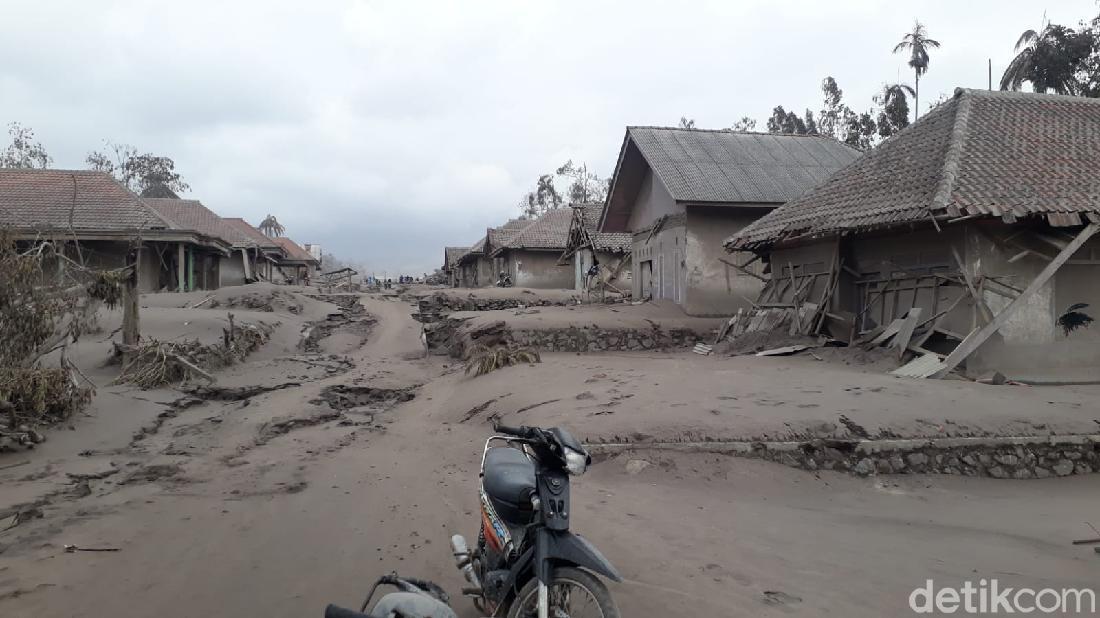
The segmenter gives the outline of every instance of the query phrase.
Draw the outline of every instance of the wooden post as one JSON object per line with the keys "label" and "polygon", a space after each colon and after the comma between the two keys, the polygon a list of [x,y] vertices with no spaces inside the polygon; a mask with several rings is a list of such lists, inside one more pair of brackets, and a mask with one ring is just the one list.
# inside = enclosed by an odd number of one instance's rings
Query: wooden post
{"label": "wooden post", "polygon": [[140,336],[139,313],[138,262],[138,249],[132,249],[128,256],[128,264],[131,270],[123,282],[123,308],[122,341],[124,349],[130,350],[137,346]]}
{"label": "wooden post", "polygon": [[994,333],[1002,327],[1016,310],[1031,296],[1047,283],[1066,261],[1090,238],[1100,230],[1100,224],[1090,223],[1036,276],[1020,295],[1014,299],[986,325],[971,332],[943,361],[943,366],[933,377],[942,378],[964,360],[979,347]]}
{"label": "wooden post", "polygon": [[244,273],[246,282],[250,279],[252,279],[251,268],[249,256],[246,248],[242,248],[240,249],[243,262]]}
{"label": "wooden post", "polygon": [[177,244],[177,292],[186,292],[186,272],[185,268],[186,264],[185,249],[183,242]]}

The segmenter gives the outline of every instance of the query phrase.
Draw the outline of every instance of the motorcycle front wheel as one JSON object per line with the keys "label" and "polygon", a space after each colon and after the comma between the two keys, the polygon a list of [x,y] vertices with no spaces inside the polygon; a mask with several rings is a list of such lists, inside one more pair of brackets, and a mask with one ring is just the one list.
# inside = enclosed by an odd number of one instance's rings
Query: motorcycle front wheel
{"label": "motorcycle front wheel", "polygon": [[[548,593],[550,607],[549,616],[568,616],[572,618],[620,618],[620,613],[610,593],[601,581],[586,571],[570,567],[562,567],[554,570]],[[513,601],[508,613],[508,618],[537,618],[538,580],[532,577],[523,587]]]}

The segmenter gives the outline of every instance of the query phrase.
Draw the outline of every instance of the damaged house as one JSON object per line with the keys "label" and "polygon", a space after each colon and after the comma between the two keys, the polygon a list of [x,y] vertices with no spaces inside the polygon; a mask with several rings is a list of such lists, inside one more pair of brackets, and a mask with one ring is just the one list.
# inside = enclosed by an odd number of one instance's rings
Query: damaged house
{"label": "damaged house", "polygon": [[246,254],[250,264],[251,276],[264,281],[276,281],[276,265],[287,258],[286,252],[281,245],[241,218],[222,218],[223,222],[232,229],[237,236],[243,240],[242,252]]}
{"label": "damaged house", "polygon": [[503,260],[492,258],[493,252],[510,240],[531,222],[523,219],[513,219],[501,226],[487,229],[486,235],[471,246],[469,250],[457,260],[458,272],[458,278],[462,287],[489,287],[495,285],[501,272],[505,272]]}
{"label": "damaged house", "polygon": [[532,221],[519,221],[527,225],[517,229],[513,222],[489,235],[491,242],[489,246],[495,269],[508,274],[516,287],[552,289],[573,288],[573,268],[571,264],[559,264],[559,260],[566,247],[572,212],[570,208],[558,208],[550,210]]}
{"label": "damaged house", "polygon": [[146,198],[142,200],[165,218],[185,228],[196,230],[210,237],[220,239],[230,246],[229,255],[207,256],[197,259],[192,256],[192,269],[199,273],[203,289],[210,289],[221,286],[232,286],[269,278],[262,275],[267,261],[253,239],[242,233],[239,226],[230,223],[207,208],[198,200],[171,198]]}
{"label": "damaged house", "polygon": [[631,257],[632,291],[634,298],[668,299],[680,305],[688,315],[729,315],[755,298],[764,282],[756,264],[744,269],[724,252],[722,244],[726,238],[777,207],[817,185],[861,154],[857,151],[830,138],[818,136],[750,133],[650,127],[628,127],[613,175],[611,188],[601,218],[599,232],[633,234]]}
{"label": "damaged house", "polygon": [[[603,203],[571,204],[572,213],[565,250],[559,262],[564,263],[569,259],[573,260],[574,283],[572,288],[578,291],[589,291],[600,286],[621,292],[630,290],[631,281],[630,254],[633,242],[632,234],[627,233],[598,231]],[[588,274],[594,264],[598,266],[598,274],[591,278]]]}
{"label": "damaged house", "polygon": [[844,340],[891,341],[900,356],[916,357],[895,373],[916,377],[942,376],[964,363],[970,375],[995,370],[1019,379],[1052,375],[1084,375],[1093,380],[1100,369],[1100,329],[1090,327],[1100,307],[1100,200],[1100,100],[1052,95],[958,89],[953,97],[814,189],[756,221],[727,240],[729,251],[755,251],[770,267],[770,281],[758,300],[760,307],[812,307],[818,317],[803,332],[819,331]]}
{"label": "damaged house", "polygon": [[471,249],[468,247],[444,247],[444,261],[442,269],[446,282],[449,287],[459,287],[461,284],[460,272],[458,266],[459,259]]}
{"label": "damaged house", "polygon": [[276,273],[275,281],[292,285],[309,285],[310,280],[316,276],[320,267],[320,260],[312,255],[305,249],[287,237],[273,237],[272,240],[285,252],[285,256],[275,265]]}
{"label": "damaged house", "polygon": [[[19,242],[30,243],[48,241],[62,247],[65,256],[95,268],[119,268],[136,261],[139,290],[144,291],[217,288],[217,261],[229,255],[231,244],[216,236],[188,227],[163,216],[107,173],[84,170],[52,170],[0,169],[0,225]],[[64,262],[59,260],[58,267],[64,269]]]}

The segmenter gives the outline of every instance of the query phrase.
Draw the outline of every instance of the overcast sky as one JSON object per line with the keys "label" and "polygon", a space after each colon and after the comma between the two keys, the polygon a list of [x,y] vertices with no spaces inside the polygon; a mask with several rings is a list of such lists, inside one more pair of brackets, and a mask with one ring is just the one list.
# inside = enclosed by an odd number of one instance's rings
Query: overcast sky
{"label": "overcast sky", "polygon": [[852,0],[578,1],[323,1],[117,2],[0,0],[0,123],[18,121],[33,128],[60,168],[82,168],[86,154],[108,139],[174,158],[196,197],[222,216],[242,216],[255,224],[268,213],[276,215],[292,238],[388,274],[429,272],[441,263],[443,245],[468,245],[518,211],[516,204],[537,178],[572,157],[604,176],[611,174],[626,125],[675,125],[683,114],[703,128],[725,128],[745,114],[763,121],[777,103],[794,110],[821,109],[821,77],[834,75],[853,109],[864,109],[885,82],[912,81],[912,73],[892,48],[917,17],[941,43],[920,86],[924,102],[959,86],[986,87],[988,57],[997,81],[1022,30],[1039,27],[1045,10],[1051,21],[1072,25],[1097,13],[1096,0],[951,0],[923,2]]}

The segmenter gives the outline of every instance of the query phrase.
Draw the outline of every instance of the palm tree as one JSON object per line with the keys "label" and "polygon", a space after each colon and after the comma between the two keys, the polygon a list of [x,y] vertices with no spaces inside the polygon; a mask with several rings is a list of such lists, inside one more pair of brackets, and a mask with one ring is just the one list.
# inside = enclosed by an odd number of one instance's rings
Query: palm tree
{"label": "palm tree", "polygon": [[919,115],[919,79],[927,71],[930,58],[927,50],[940,47],[940,43],[933,39],[928,38],[925,26],[916,20],[912,31],[905,34],[900,42],[895,47],[892,53],[898,53],[904,51],[910,51],[909,66],[913,68],[915,73],[914,108],[914,121]]}
{"label": "palm tree", "polygon": [[261,232],[270,237],[277,237],[282,236],[285,231],[285,227],[279,223],[277,219],[272,215],[269,214],[258,226],[258,228]]}
{"label": "palm tree", "polygon": [[1046,21],[1039,31],[1028,29],[1019,37],[1014,49],[1017,53],[1006,69],[1000,82],[1000,90],[1019,91],[1024,81],[1030,82],[1035,92],[1053,91],[1060,94],[1074,94],[1077,83],[1074,77],[1074,66],[1092,50],[1087,43],[1077,43],[1078,33],[1064,27]]}
{"label": "palm tree", "polygon": [[878,129],[881,137],[889,137],[909,125],[908,110],[908,97],[915,97],[915,90],[906,83],[885,84],[882,92],[875,97],[876,102],[881,103],[882,108],[879,114]]}

